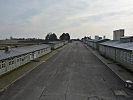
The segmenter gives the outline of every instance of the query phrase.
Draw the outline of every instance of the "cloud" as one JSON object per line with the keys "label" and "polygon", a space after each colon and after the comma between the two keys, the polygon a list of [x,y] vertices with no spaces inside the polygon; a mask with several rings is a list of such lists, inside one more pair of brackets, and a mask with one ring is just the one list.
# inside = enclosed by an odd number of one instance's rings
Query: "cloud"
{"label": "cloud", "polygon": [[[120,28],[126,28],[128,31],[127,35],[131,33],[132,32],[132,28],[131,28],[133,21],[132,22],[133,14],[132,8],[133,2],[132,0],[122,0],[124,1],[118,0],[66,0],[18,0],[1,0],[0,3],[0,35],[4,38],[12,36],[10,35],[17,36],[27,37],[32,36],[39,36],[40,38],[45,37],[46,33],[51,32],[51,31],[56,32],[58,36],[63,32],[71,32],[71,36],[77,38],[82,37],[86,35],[90,35],[94,36],[95,34],[100,35],[106,35],[109,37],[113,36],[112,35],[112,31],[115,29]],[[1,33],[5,33],[4,35]]]}

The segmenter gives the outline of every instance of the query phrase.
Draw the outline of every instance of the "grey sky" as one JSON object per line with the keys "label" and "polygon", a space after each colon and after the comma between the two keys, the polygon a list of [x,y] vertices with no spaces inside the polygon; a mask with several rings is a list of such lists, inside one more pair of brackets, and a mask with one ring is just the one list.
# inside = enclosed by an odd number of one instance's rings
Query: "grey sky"
{"label": "grey sky", "polygon": [[10,36],[17,37],[30,37],[45,38],[46,34],[49,32],[54,32],[59,36],[64,32],[70,32],[72,38],[80,38],[84,36],[92,36],[97,35],[101,36],[105,35],[109,38],[113,37],[112,36],[112,31],[116,29],[124,28],[126,31],[126,35],[133,35],[132,33],[133,19],[132,21],[133,15],[133,1],[131,0],[0,0],[0,38],[9,38]]}

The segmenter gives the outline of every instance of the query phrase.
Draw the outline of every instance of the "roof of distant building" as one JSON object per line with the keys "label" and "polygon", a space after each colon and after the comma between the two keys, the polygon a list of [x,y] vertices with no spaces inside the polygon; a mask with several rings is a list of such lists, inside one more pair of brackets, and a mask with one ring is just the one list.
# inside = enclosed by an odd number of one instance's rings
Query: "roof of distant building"
{"label": "roof of distant building", "polygon": [[63,42],[61,41],[49,41],[51,42],[47,42],[50,43],[57,44]]}
{"label": "roof of distant building", "polygon": [[111,41],[108,41],[101,43],[100,44],[113,47],[122,49],[131,50],[132,52],[133,48],[133,42],[122,43],[119,41],[113,40],[109,40]]}
{"label": "roof of distant building", "polygon": [[0,50],[0,60],[11,58],[17,56],[25,54],[39,50],[50,47],[49,45],[43,44],[42,45],[38,45],[28,46],[23,47],[13,48],[8,52],[5,52],[5,50]]}
{"label": "roof of distant building", "polygon": [[123,36],[125,37],[121,37],[121,39],[133,38],[133,36]]}
{"label": "roof of distant building", "polygon": [[88,39],[88,41],[97,42],[108,41],[110,39]]}

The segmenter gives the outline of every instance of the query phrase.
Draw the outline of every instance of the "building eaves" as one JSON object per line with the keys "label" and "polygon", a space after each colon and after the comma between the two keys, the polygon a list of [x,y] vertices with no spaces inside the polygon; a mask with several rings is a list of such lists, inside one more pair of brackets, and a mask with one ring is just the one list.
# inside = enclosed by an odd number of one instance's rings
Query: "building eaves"
{"label": "building eaves", "polygon": [[0,50],[0,60],[2,60],[10,58],[17,56],[18,56],[32,52],[46,48],[51,47],[45,44],[41,44],[43,45],[37,45],[29,46],[14,48],[10,48],[12,49],[8,52],[5,52],[5,50]]}

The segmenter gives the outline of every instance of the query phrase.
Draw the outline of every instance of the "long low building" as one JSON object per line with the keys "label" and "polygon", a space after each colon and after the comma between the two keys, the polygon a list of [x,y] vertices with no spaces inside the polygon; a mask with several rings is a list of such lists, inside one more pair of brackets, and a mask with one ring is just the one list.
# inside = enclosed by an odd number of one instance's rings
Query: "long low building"
{"label": "long low building", "polygon": [[51,47],[49,45],[43,44],[41,45],[35,45],[31,46],[21,47],[14,48],[6,47],[5,50],[0,50],[0,75],[4,74],[10,71],[23,65],[31,61],[48,53],[51,52]]}
{"label": "long low building", "polygon": [[124,36],[126,37],[122,37],[118,40],[107,40],[109,39],[104,40],[100,39],[101,40],[89,39],[84,39],[83,42],[87,44],[89,46],[95,49],[102,55],[108,58],[109,58],[123,66],[133,72],[133,36]]}
{"label": "long low building", "polygon": [[58,48],[63,46],[65,43],[64,41],[53,41],[49,42],[46,44],[50,45],[52,50],[54,50]]}
{"label": "long low building", "polygon": [[99,44],[99,49],[100,47],[99,51],[101,54],[109,58],[110,58],[115,61],[119,63],[124,66],[131,71],[133,71],[133,42],[131,42],[123,43],[119,41],[115,41],[111,40],[113,41],[109,41],[102,43]]}
{"label": "long low building", "polygon": [[104,41],[109,41],[109,39],[97,39],[99,40],[95,39],[88,39],[85,43],[93,48],[97,50],[99,50],[99,43],[106,42]]}

